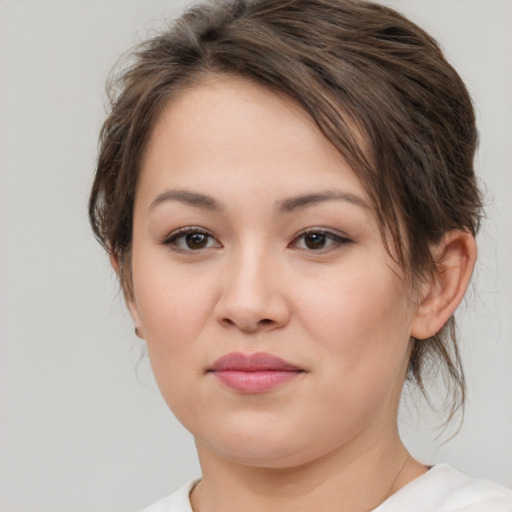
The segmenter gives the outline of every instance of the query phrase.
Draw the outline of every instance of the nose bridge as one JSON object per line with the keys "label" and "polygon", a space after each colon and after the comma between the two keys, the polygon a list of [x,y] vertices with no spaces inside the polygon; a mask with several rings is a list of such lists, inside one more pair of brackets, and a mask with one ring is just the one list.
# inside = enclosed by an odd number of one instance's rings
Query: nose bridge
{"label": "nose bridge", "polygon": [[244,330],[249,331],[274,328],[287,322],[289,315],[284,292],[278,278],[278,256],[266,245],[254,239],[240,243],[238,248],[232,252],[225,262],[226,266],[223,275],[223,292],[218,305],[218,320],[225,324],[235,325]]}

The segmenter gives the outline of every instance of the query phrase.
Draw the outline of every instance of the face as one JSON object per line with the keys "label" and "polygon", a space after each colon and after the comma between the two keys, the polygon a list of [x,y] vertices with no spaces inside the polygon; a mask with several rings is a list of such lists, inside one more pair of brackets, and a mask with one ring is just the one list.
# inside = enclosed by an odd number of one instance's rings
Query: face
{"label": "face", "polygon": [[396,430],[396,410],[408,361],[411,327],[415,314],[400,271],[386,252],[369,202],[355,174],[302,110],[291,100],[240,78],[216,77],[186,92],[166,108],[154,130],[141,171],[134,214],[132,268],[134,296],[129,308],[147,344],[148,353],[157,382],[168,405],[194,437],[201,451],[235,461],[267,467],[283,467],[303,463],[379,436],[387,436]]}

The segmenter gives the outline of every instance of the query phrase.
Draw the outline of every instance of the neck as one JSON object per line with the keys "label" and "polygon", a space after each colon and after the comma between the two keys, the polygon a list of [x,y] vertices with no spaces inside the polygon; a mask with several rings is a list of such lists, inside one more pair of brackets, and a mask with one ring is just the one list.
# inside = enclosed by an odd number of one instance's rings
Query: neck
{"label": "neck", "polygon": [[411,458],[395,431],[392,436],[369,443],[370,449],[362,449],[362,439],[354,440],[351,445],[306,464],[290,467],[256,467],[230,461],[213,453],[198,442],[197,446],[203,472],[203,479],[193,491],[191,501],[194,512],[230,512],[235,511],[254,512],[264,510],[268,512],[314,511],[325,510],[336,512],[369,512],[402,487],[425,472],[426,468]]}

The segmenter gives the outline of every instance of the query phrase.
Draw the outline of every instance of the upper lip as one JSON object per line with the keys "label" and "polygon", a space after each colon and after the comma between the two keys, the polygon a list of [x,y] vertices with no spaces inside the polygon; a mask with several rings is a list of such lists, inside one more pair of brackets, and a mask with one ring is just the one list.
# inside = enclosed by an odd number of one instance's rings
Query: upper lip
{"label": "upper lip", "polygon": [[227,354],[218,359],[208,370],[213,372],[226,371],[244,371],[248,372],[265,371],[303,371],[302,369],[278,357],[271,354],[262,352],[258,353],[248,354],[237,352]]}

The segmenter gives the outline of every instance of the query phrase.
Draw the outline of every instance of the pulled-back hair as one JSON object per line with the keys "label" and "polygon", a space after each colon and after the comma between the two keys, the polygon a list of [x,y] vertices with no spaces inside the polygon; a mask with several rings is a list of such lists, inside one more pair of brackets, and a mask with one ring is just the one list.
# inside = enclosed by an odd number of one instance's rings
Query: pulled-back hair
{"label": "pulled-back hair", "polygon": [[[449,230],[460,229],[476,234],[480,220],[481,203],[473,167],[477,138],[472,102],[460,77],[445,59],[437,43],[427,33],[395,11],[381,5],[359,0],[216,0],[190,9],[164,32],[140,45],[124,72],[111,85],[111,109],[101,131],[96,175],[90,199],[89,212],[94,234],[119,264],[121,283],[129,299],[131,294],[130,262],[134,201],[141,162],[155,123],[166,105],[183,91],[215,74],[239,75],[283,93],[298,102],[347,161],[365,189],[374,208],[385,245],[405,270],[412,285],[437,270],[431,249]],[[425,393],[426,375],[443,370],[449,384],[447,396],[450,416],[464,404],[465,386],[452,317],[439,332],[427,340],[415,340],[407,376]]]}

